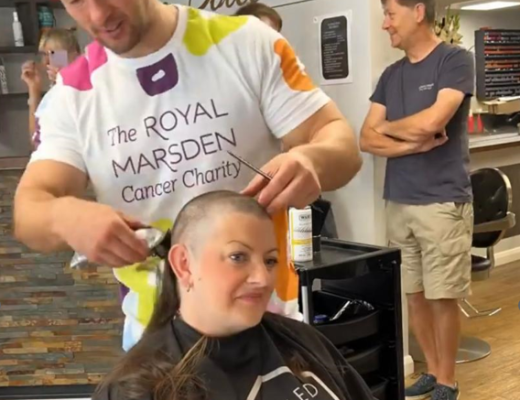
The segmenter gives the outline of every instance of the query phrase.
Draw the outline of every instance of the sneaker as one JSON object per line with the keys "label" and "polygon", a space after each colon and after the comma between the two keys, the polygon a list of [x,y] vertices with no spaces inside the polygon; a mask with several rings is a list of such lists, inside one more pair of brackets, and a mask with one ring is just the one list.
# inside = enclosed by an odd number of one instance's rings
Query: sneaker
{"label": "sneaker", "polygon": [[406,400],[421,400],[430,397],[436,388],[436,377],[430,374],[422,374],[420,378],[412,385],[405,389],[405,394]]}
{"label": "sneaker", "polygon": [[457,383],[454,388],[447,386],[439,384],[437,384],[432,395],[432,396],[431,400],[458,400],[460,395],[460,393]]}

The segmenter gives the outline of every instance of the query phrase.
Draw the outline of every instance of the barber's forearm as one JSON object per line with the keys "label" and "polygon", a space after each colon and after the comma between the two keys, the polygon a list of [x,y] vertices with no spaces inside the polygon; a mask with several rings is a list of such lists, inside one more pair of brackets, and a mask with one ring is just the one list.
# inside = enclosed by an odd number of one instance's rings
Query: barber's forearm
{"label": "barber's forearm", "polygon": [[310,161],[318,176],[322,191],[330,191],[335,190],[347,184],[358,172],[362,165],[362,160],[354,134],[348,123],[342,120],[338,120],[329,124],[316,133],[310,143],[292,148],[289,152],[295,152],[304,155],[306,159]]}
{"label": "barber's forearm", "polygon": [[44,191],[31,189],[19,189],[15,197],[14,222],[14,230],[16,238],[21,241],[34,250],[46,253],[61,251],[69,248],[66,243],[57,232],[57,225],[60,219],[60,211],[69,198],[56,198],[51,194]]}

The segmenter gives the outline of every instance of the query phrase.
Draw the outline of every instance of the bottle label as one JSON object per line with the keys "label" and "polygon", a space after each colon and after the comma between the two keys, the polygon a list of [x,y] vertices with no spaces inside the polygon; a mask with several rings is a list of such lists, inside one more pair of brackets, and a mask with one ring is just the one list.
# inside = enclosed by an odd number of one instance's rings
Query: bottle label
{"label": "bottle label", "polygon": [[290,222],[289,226],[290,248],[291,259],[296,262],[300,262],[311,261],[313,257],[312,240],[312,212],[310,208],[303,209],[305,210],[290,209]]}

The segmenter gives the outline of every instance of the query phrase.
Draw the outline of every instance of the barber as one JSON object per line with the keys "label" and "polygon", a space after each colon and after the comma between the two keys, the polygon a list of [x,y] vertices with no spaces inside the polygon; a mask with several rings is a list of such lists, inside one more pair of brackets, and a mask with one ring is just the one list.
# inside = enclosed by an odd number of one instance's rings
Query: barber
{"label": "barber", "polygon": [[[74,66],[61,71],[50,103],[40,119],[42,142],[24,173],[15,196],[15,235],[36,251],[51,252],[69,248],[84,254],[93,262],[116,267],[142,262],[148,255],[146,244],[135,236],[134,229],[153,223],[171,222],[186,201],[204,192],[220,189],[240,191],[254,197],[273,214],[289,206],[303,207],[315,200],[321,192],[337,189],[350,181],[360,168],[361,160],[353,131],[336,106],[306,75],[285,39],[256,18],[220,16],[183,6],[166,5],[157,0],[128,0],[84,1],[62,0],[66,10],[96,41],[88,46],[86,53]],[[254,178],[225,151],[232,150],[274,177],[268,183],[261,177]],[[81,199],[89,181],[95,190],[98,203]],[[218,32],[218,46],[215,40],[208,32]],[[195,143],[201,152],[189,153]],[[286,151],[280,155],[280,141]]]}
{"label": "barber", "polygon": [[385,16],[383,27],[389,34],[392,46],[405,51],[405,57],[385,70],[371,99],[372,104],[362,130],[361,143],[362,150],[388,159],[386,170],[384,197],[387,202],[386,224],[390,244],[401,249],[404,289],[408,296],[411,326],[426,357],[428,372],[406,390],[407,399],[424,398],[432,393],[432,400],[457,400],[459,392],[455,379],[455,360],[459,341],[460,321],[457,301],[470,293],[471,247],[473,219],[471,184],[468,172],[469,153],[466,121],[474,88],[474,67],[471,54],[461,48],[443,43],[433,32],[436,5],[434,0],[383,0]]}

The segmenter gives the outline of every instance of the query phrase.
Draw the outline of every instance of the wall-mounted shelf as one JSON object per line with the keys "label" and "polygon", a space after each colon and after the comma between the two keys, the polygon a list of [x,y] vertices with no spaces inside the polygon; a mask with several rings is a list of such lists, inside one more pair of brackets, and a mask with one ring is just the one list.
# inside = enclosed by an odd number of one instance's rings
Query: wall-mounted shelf
{"label": "wall-mounted shelf", "polygon": [[27,99],[28,97],[28,93],[23,92],[21,93],[8,93],[6,94],[0,93],[0,100],[7,99]]}
{"label": "wall-mounted shelf", "polygon": [[64,7],[61,1],[37,1],[37,4],[40,5],[46,5],[52,9],[64,9]]}
{"label": "wall-mounted shelf", "polygon": [[0,46],[0,54],[4,55],[9,54],[27,54],[36,53],[37,51],[37,47],[35,46],[25,46],[21,47],[11,46]]}
{"label": "wall-mounted shelf", "polygon": [[475,50],[477,82],[477,97],[481,100],[487,100],[500,97],[520,96],[520,30],[483,30],[475,31]]}
{"label": "wall-mounted shelf", "polygon": [[0,0],[0,8],[14,8],[16,7],[16,3],[27,3],[27,1],[23,1],[7,0]]}

